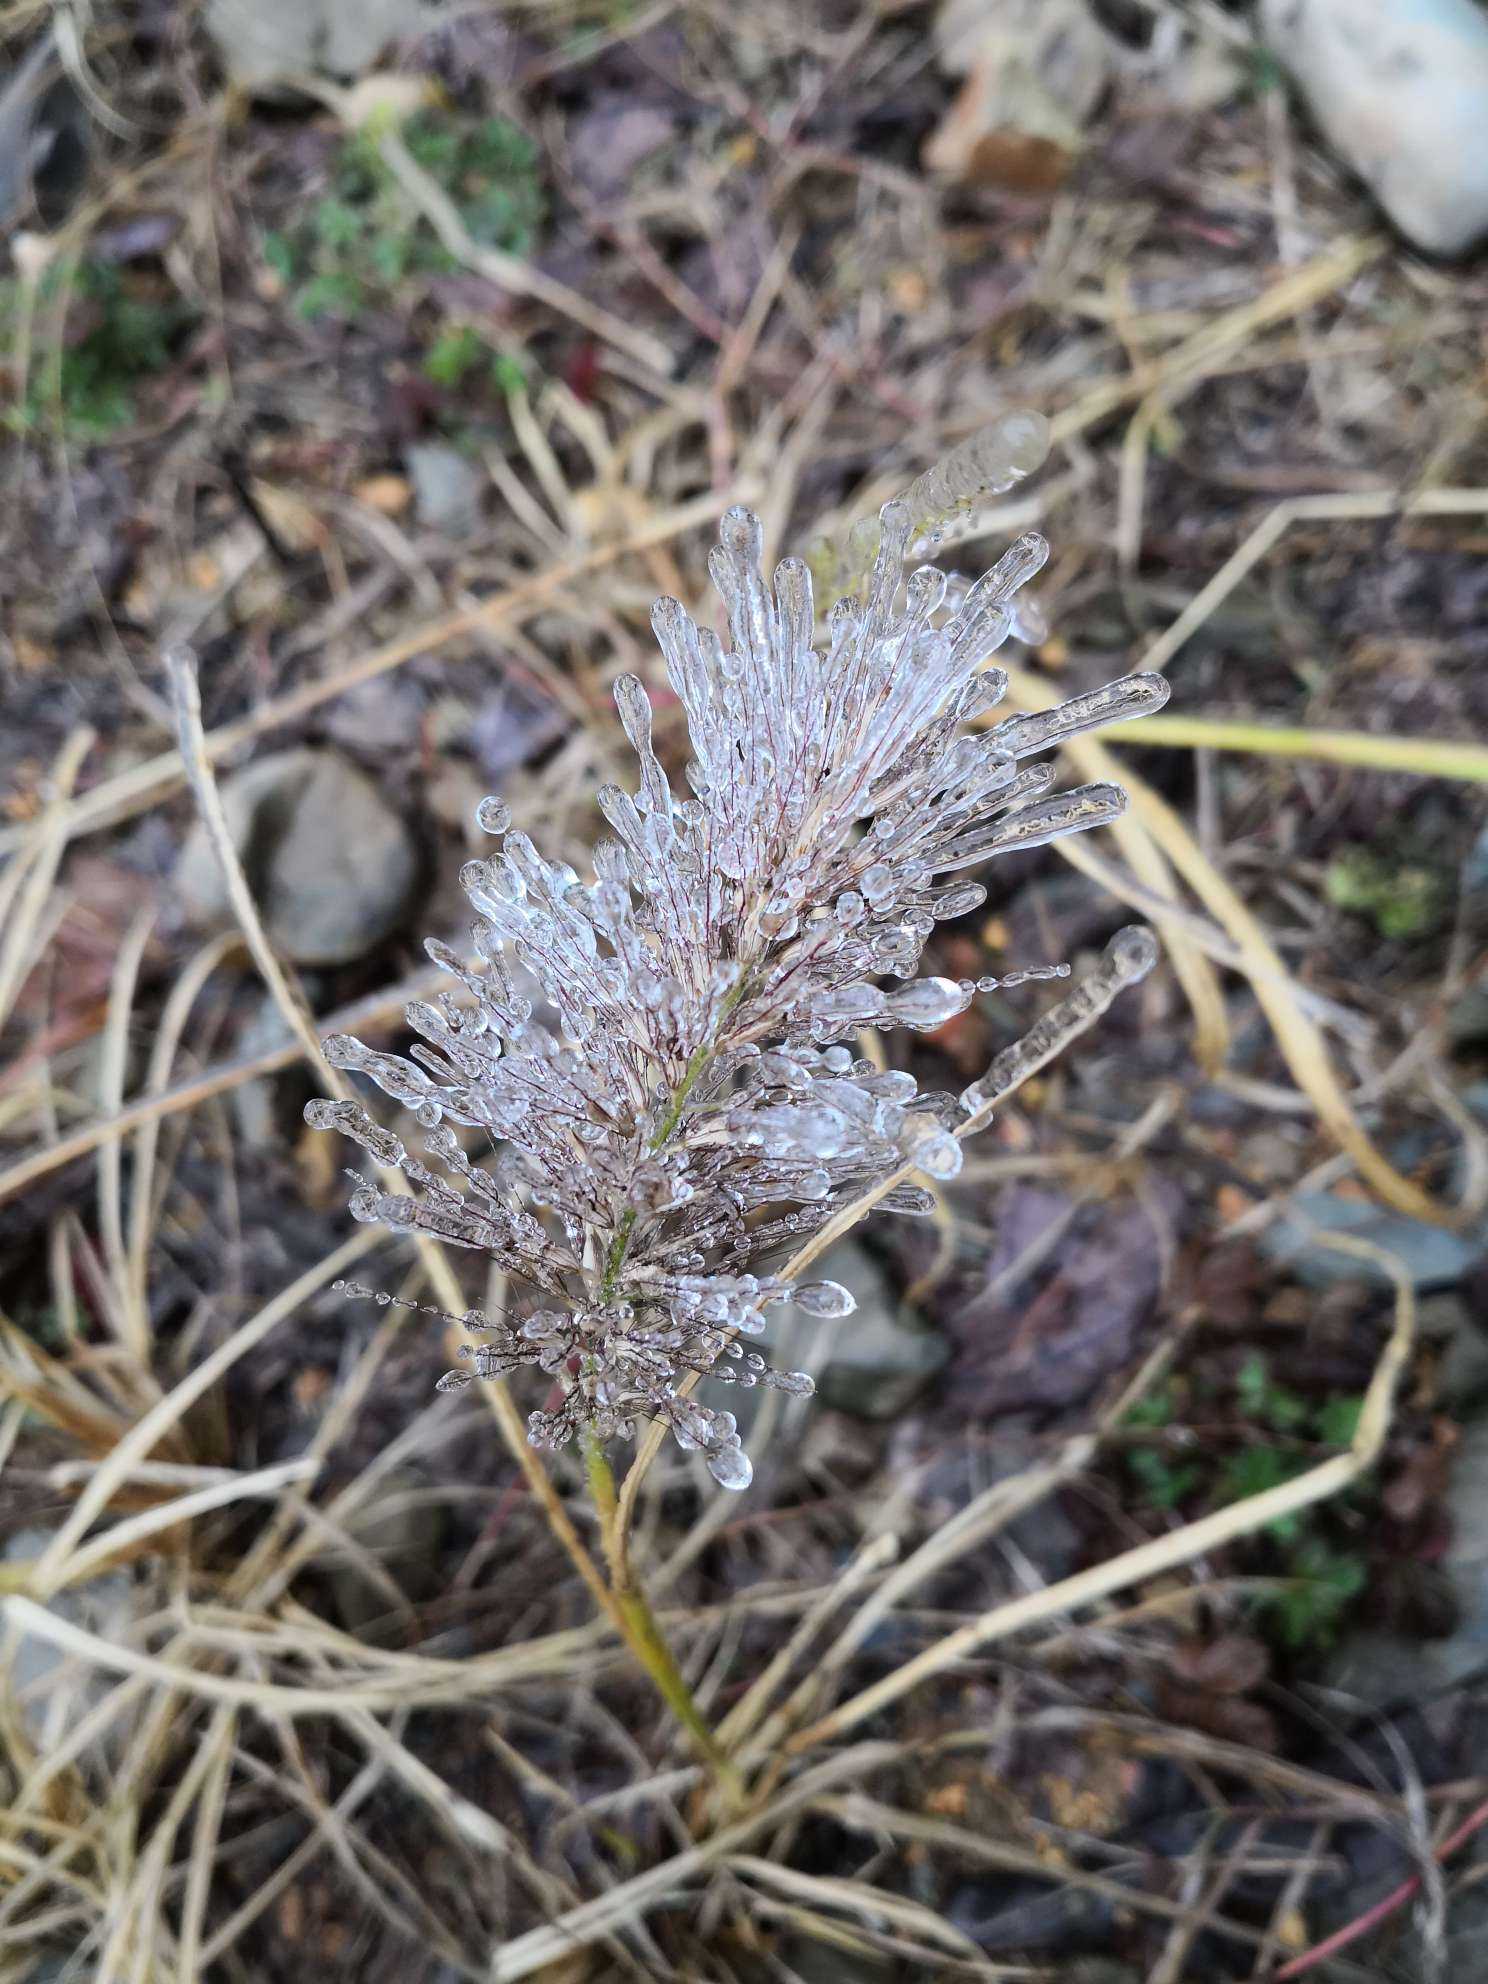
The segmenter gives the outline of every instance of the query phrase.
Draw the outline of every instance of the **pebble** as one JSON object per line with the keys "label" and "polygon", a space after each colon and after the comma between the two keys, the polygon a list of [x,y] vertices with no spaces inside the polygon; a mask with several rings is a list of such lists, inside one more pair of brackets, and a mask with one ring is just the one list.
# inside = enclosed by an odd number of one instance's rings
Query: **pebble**
{"label": "pebble", "polygon": [[[44,1754],[110,1692],[114,1679],[96,1666],[79,1660],[48,1638],[23,1631],[8,1652],[7,1693],[17,1701],[21,1723],[31,1743]],[[46,1602],[47,1609],[67,1623],[115,1644],[127,1643],[135,1617],[133,1582],[129,1569],[113,1569],[54,1593]],[[6,1540],[1,1557],[12,1568],[39,1560],[53,1541],[53,1531],[37,1528],[16,1531]],[[129,1733],[117,1722],[101,1741],[110,1751]]]}
{"label": "pebble", "polygon": [[857,1299],[857,1311],[841,1321],[823,1323],[822,1353],[827,1361],[818,1371],[818,1389],[823,1405],[866,1419],[883,1421],[896,1418],[909,1407],[948,1360],[949,1346],[942,1334],[928,1327],[899,1301],[876,1257],[855,1241],[831,1249],[812,1269],[813,1278],[831,1279],[848,1287]]}
{"label": "pebble", "polygon": [[[409,830],[369,777],[336,752],[301,747],[261,758],[225,780],[221,789],[224,814],[270,939],[283,956],[296,964],[330,966],[347,963],[370,952],[399,926],[409,908],[419,876],[419,859]],[[206,926],[226,921],[231,914],[215,856],[199,821],[186,837],[174,874],[177,891],[188,919]]]}
{"label": "pebble", "polygon": [[369,67],[389,40],[418,31],[418,0],[208,0],[204,22],[233,84],[247,88],[312,71],[348,78]]}
{"label": "pebble", "polygon": [[1467,1425],[1454,1455],[1445,1504],[1453,1535],[1440,1564],[1453,1589],[1460,1618],[1451,1636],[1434,1640],[1366,1628],[1349,1635],[1330,1656],[1326,1676],[1328,1685],[1372,1706],[1419,1700],[1481,1669],[1488,1660],[1488,1419]]}
{"label": "pebble", "polygon": [[1488,14],[1474,0],[1261,0],[1261,32],[1295,78],[1327,142],[1369,187],[1387,216],[1417,248],[1442,256],[1460,256],[1488,231]]}
{"label": "pebble", "polygon": [[471,537],[479,527],[481,500],[489,481],[486,473],[454,448],[441,442],[416,443],[406,451],[405,464],[412,484],[415,513],[421,525],[452,539]]}
{"label": "pebble", "polygon": [[1485,1250],[1485,1235],[1481,1232],[1461,1234],[1379,1208],[1374,1203],[1327,1192],[1305,1192],[1295,1195],[1286,1214],[1264,1233],[1259,1243],[1262,1253],[1311,1288],[1324,1288],[1351,1281],[1366,1281],[1378,1286],[1394,1286],[1382,1265],[1328,1247],[1322,1234],[1331,1229],[1366,1239],[1398,1256],[1416,1290],[1447,1286],[1459,1280]]}

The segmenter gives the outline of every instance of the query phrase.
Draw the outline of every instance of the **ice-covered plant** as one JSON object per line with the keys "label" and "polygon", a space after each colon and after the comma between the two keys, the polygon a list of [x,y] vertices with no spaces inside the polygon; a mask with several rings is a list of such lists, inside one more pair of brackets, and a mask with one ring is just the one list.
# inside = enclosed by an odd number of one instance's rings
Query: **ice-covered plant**
{"label": "ice-covered plant", "polygon": [[[1047,556],[1031,533],[957,597],[931,565],[903,574],[925,505],[899,501],[881,511],[860,590],[832,604],[820,631],[810,571],[794,557],[761,574],[761,523],[743,508],[727,511],[709,566],[728,626],[722,639],[670,598],[657,602],[652,623],[692,741],[683,794],[674,790],[652,744],[652,706],[637,676],[615,682],[620,721],[640,763],[637,792],[606,785],[597,800],[613,834],[594,849],[592,879],[543,857],[495,797],[481,803],[478,823],[501,847],[461,873],[476,914],[473,964],[439,941],[428,951],[464,991],[409,1006],[413,1058],[376,1052],[343,1035],[324,1043],[333,1064],[362,1072],[417,1116],[435,1172],[350,1101],[315,1101],[305,1113],[403,1171],[422,1195],[358,1188],[354,1216],[482,1252],[531,1293],[515,1320],[468,1312],[474,1356],[439,1382],[446,1390],[533,1364],[562,1383],[562,1402],[529,1418],[532,1443],[556,1448],[580,1433],[591,1450],[657,1418],[730,1489],[751,1480],[732,1413],[691,1395],[697,1381],[809,1391],[805,1373],[773,1370],[750,1344],[772,1306],[790,1302],[821,1318],[850,1314],[853,1298],[832,1281],[794,1281],[764,1265],[869,1196],[901,1215],[930,1212],[934,1201],[907,1171],[947,1180],[961,1166],[960,1133],[984,1120],[991,1102],[1151,964],[1151,938],[1124,931],[1094,974],[961,1097],[920,1091],[909,1072],[881,1070],[850,1044],[864,1027],[936,1029],[998,981],[915,975],[935,922],[971,911],[986,895],[967,869],[1116,819],[1125,795],[1108,783],[1051,792],[1054,766],[1030,759],[1081,730],[1160,709],[1168,687],[1158,675],[1134,674],[1048,711],[989,720],[1007,685],[990,658],[1014,626],[1018,592]],[[1017,414],[980,443],[979,475],[992,458],[1009,482],[1042,453],[1042,422]]]}

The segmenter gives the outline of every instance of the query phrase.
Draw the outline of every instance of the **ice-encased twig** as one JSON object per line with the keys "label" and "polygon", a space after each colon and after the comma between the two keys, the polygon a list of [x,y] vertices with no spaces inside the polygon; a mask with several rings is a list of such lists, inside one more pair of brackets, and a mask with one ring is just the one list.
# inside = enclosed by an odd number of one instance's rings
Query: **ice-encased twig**
{"label": "ice-encased twig", "polygon": [[[907,545],[934,549],[953,519],[993,496],[999,495],[1039,468],[1047,455],[1050,435],[1048,422],[1034,411],[1018,410],[996,417],[922,474],[895,500],[908,519]],[[855,592],[875,564],[883,540],[880,517],[859,518],[841,538],[820,537],[808,548],[806,559],[825,603]]]}
{"label": "ice-encased twig", "polygon": [[1098,967],[1035,1023],[1026,1034],[996,1056],[983,1077],[962,1092],[960,1100],[970,1119],[956,1128],[960,1138],[982,1128],[996,1106],[1093,1025],[1107,1010],[1121,991],[1143,979],[1155,965],[1159,954],[1156,939],[1142,926],[1127,926],[1110,939]]}

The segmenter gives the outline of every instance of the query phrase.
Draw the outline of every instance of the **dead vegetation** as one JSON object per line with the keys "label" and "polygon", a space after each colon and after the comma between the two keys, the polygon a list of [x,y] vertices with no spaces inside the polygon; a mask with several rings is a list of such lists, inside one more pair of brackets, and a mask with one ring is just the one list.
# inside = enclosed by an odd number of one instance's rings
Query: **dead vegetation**
{"label": "dead vegetation", "polygon": [[[230,91],[190,10],[8,11],[13,57],[49,25],[93,152],[67,213],[13,235],[4,356],[17,432],[7,467],[0,997],[0,1442],[6,1523],[0,1977],[158,1983],[289,1979],[753,1979],[1449,1977],[1483,1805],[1482,1707],[1470,1674],[1367,1713],[1324,1682],[1320,1643],[1347,1617],[1438,1635],[1447,1464],[1461,1436],[1421,1312],[1484,1251],[1483,1042],[1458,1020],[1482,978],[1484,729],[1482,268],[1434,269],[1403,253],[1294,126],[1230,12],[1142,3],[1186,38],[1103,93],[1069,174],[1053,189],[1009,184],[1006,159],[936,179],[921,160],[952,99],[921,7],[891,0],[826,16],[755,0],[743,17],[708,4],[467,10],[394,49],[384,73],[436,83],[425,124],[364,123],[341,89],[261,101]],[[592,794],[615,760],[608,681],[627,667],[657,681],[645,612],[659,590],[698,600],[712,520],[747,499],[775,549],[844,530],[1000,409],[1026,403],[1051,415],[1056,456],[1027,494],[968,522],[979,543],[1036,522],[1056,546],[1042,598],[1053,632],[1013,676],[1023,708],[1135,666],[1166,668],[1176,695],[1149,735],[1071,745],[1070,773],[1128,784],[1133,811],[1109,839],[1039,858],[946,945],[1020,965],[1085,951],[1133,911],[1161,934],[1167,969],[1070,1070],[1027,1089],[926,1229],[881,1266],[951,1343],[950,1372],[891,1425],[831,1412],[756,1426],[757,1485],[741,1506],[643,1449],[628,1483],[648,1592],[749,1787],[743,1812],[722,1813],[597,1607],[599,1541],[575,1476],[542,1468],[502,1387],[453,1405],[430,1390],[445,1360],[425,1318],[332,1296],[342,1277],[454,1313],[503,1292],[344,1221],[342,1182],[294,1127],[327,1031],[390,1031],[429,976],[409,935],[301,973],[266,937],[253,851],[240,849],[229,923],[190,929],[170,878],[190,822],[239,766],[308,739],[367,770],[415,836],[428,891],[405,928],[459,934],[453,875],[474,797],[499,785],[556,854],[589,843]],[[544,218],[518,248],[479,206],[441,134],[494,121],[527,134]],[[957,1087],[1018,1027],[987,1002],[914,1053]],[[479,469],[473,511],[444,509],[411,465],[425,446]],[[1180,64],[1202,58],[1231,82],[1195,108]],[[1456,1276],[1417,1270],[1421,1234],[1459,1244]],[[196,651],[179,734],[165,654]],[[1311,1283],[1270,1244],[1291,1220],[1316,1271]]]}

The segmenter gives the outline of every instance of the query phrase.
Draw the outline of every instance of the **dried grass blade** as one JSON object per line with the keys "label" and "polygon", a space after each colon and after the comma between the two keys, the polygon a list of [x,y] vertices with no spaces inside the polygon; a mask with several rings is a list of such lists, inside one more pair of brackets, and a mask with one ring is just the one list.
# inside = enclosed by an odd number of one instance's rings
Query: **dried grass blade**
{"label": "dried grass blade", "polygon": [[10,836],[10,845],[30,849],[29,859],[23,854],[12,876],[6,878],[6,908],[10,910],[0,950],[0,1025],[4,1024],[31,967],[33,936],[47,904],[69,833],[71,791],[97,733],[82,727],[69,735],[55,762],[50,780],[51,798],[37,823]]}

